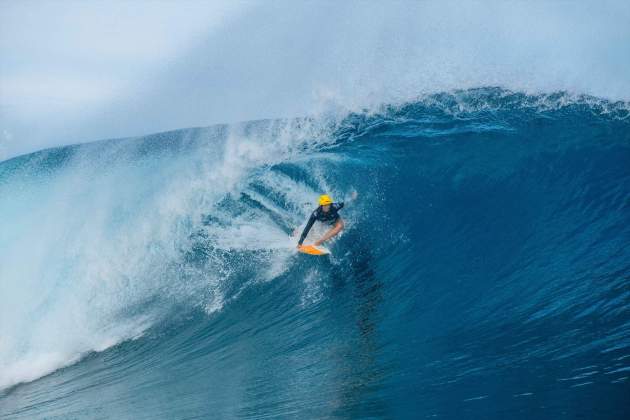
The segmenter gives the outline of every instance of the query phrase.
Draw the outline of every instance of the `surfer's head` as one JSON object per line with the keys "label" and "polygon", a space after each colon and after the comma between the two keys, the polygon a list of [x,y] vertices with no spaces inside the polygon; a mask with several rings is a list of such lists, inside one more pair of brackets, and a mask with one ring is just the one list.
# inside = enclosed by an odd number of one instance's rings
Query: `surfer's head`
{"label": "surfer's head", "polygon": [[329,211],[330,207],[330,203],[331,205],[333,201],[332,198],[328,195],[324,194],[319,197],[319,205],[323,208],[321,209],[325,212]]}

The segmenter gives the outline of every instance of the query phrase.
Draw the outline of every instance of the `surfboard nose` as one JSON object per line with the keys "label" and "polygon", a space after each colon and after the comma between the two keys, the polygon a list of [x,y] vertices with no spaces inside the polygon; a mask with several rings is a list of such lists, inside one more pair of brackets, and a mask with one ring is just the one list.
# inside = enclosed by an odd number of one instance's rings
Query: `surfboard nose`
{"label": "surfboard nose", "polygon": [[330,254],[330,251],[324,247],[311,245],[303,245],[298,248],[298,251],[306,254],[313,255],[325,255]]}

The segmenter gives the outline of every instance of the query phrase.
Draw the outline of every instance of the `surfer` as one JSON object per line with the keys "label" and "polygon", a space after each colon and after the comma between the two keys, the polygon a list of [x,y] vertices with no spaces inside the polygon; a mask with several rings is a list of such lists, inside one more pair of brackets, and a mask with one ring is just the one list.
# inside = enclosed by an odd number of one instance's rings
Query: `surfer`
{"label": "surfer", "polygon": [[[318,246],[340,233],[344,227],[344,223],[338,213],[344,206],[344,202],[334,203],[329,195],[324,194],[319,197],[318,206],[312,213],[302,233],[298,244],[298,248],[302,245],[304,240],[315,222],[317,221],[331,225],[334,226],[312,245]],[[355,190],[352,194],[352,200],[356,199],[357,195]]]}

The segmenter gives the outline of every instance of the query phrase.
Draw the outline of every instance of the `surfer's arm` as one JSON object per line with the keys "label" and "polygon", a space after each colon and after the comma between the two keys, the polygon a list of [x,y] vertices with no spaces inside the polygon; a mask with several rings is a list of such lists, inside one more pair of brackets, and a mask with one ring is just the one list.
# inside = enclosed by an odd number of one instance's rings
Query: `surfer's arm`
{"label": "surfer's arm", "polygon": [[319,246],[319,245],[335,236],[344,228],[344,224],[343,219],[339,218],[334,227],[329,230],[323,237],[314,243],[314,245]]}
{"label": "surfer's arm", "polygon": [[316,218],[314,212],[310,217],[303,231],[297,246],[301,246],[304,240],[308,234],[314,223]]}

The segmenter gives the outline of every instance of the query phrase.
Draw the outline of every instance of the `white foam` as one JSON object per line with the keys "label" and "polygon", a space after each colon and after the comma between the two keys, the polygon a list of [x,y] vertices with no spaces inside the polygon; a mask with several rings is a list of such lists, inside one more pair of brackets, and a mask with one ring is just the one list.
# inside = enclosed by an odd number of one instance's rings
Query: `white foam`
{"label": "white foam", "polygon": [[[271,122],[263,125],[231,127],[227,139],[208,142],[183,154],[138,156],[137,142],[125,142],[80,149],[67,165],[52,176],[31,176],[0,185],[0,208],[6,217],[1,221],[0,258],[0,388],[31,380],[74,362],[87,352],[101,350],[141,334],[175,305],[182,304],[202,308],[209,313],[220,311],[230,297],[225,295],[225,282],[238,269],[210,257],[205,268],[181,267],[182,253],[192,247],[191,235],[203,228],[208,232],[207,241],[217,248],[229,251],[262,250],[269,253],[266,263],[260,266],[261,280],[270,280],[281,274],[294,247],[293,241],[266,213],[254,210],[237,217],[226,214],[227,225],[202,226],[203,215],[213,212],[220,217],[222,210],[214,205],[227,195],[238,196],[255,176],[270,181],[274,176],[266,176],[265,168],[317,146],[316,127],[307,125],[296,127],[294,122]],[[295,204],[313,200],[318,192],[305,189],[290,191],[296,184],[287,178],[276,178],[274,188],[286,186],[287,196]],[[269,200],[263,204],[283,218],[300,218],[283,212]]]}

